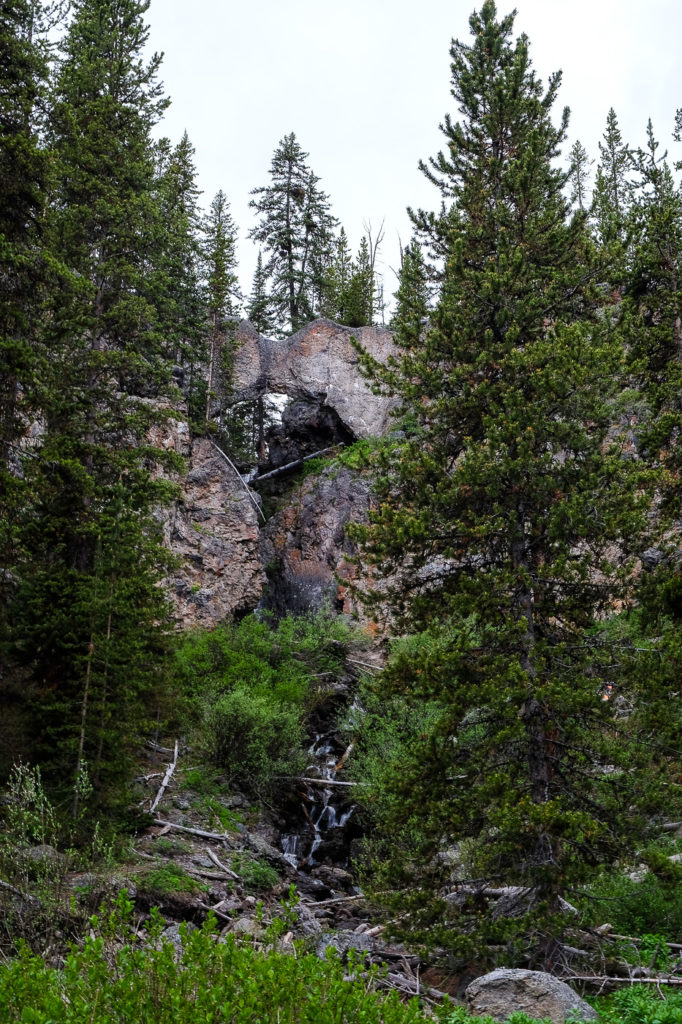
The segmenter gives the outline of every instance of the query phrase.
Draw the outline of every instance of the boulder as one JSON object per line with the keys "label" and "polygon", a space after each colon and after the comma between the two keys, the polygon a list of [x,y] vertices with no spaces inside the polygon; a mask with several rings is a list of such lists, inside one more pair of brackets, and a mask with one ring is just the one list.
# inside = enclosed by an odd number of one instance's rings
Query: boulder
{"label": "boulder", "polygon": [[498,1021],[507,1021],[513,1013],[522,1012],[535,1019],[547,1019],[554,1024],[564,1024],[568,1021],[595,1021],[598,1016],[595,1010],[580,997],[566,984],[548,973],[527,970],[500,968],[473,981],[466,989],[467,1010],[470,1014],[482,1016],[488,1015]]}

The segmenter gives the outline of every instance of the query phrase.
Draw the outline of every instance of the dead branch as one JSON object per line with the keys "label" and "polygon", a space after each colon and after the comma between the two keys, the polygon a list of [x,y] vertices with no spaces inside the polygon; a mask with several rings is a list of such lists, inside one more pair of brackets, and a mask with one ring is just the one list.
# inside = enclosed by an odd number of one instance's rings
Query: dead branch
{"label": "dead branch", "polygon": [[213,850],[212,851],[209,847],[206,852],[210,860],[225,874],[234,879],[238,879],[239,877],[235,872],[223,865]]}
{"label": "dead branch", "polygon": [[382,670],[379,666],[356,659],[348,657],[346,659],[347,663],[359,666],[363,668],[368,669],[375,672],[381,672]]}
{"label": "dead branch", "polygon": [[174,753],[173,749],[162,746],[158,744],[152,740],[147,740],[145,745],[150,749],[157,753],[170,754]]}
{"label": "dead branch", "polygon": [[568,982],[579,982],[589,985],[597,985],[602,988],[608,985],[626,985],[631,986],[641,984],[648,984],[676,986],[682,986],[682,978],[667,975],[650,977],[642,976],[625,976],[627,977],[571,974],[562,976],[561,980]]}
{"label": "dead branch", "polygon": [[300,777],[299,781],[321,786],[325,788],[332,786],[333,787],[353,787],[357,785],[357,782],[304,777]]}
{"label": "dead branch", "polygon": [[334,771],[337,772],[342,768],[347,760],[353,749],[355,744],[352,741],[348,746],[339,760],[334,767]]}
{"label": "dead branch", "polygon": [[[218,918],[226,922],[231,922],[233,919],[227,915],[226,915],[214,907],[209,907],[201,901],[197,901],[197,905],[203,909],[214,914]],[[216,905],[219,906],[220,904]]]}
{"label": "dead branch", "polygon": [[8,883],[0,880],[0,888],[11,893],[13,895],[19,898],[26,903],[37,905],[39,905],[41,901],[37,898],[29,894],[25,893]]}
{"label": "dead branch", "polygon": [[229,458],[215,442],[210,441],[216,451],[220,454],[237,476],[251,502],[260,516],[265,521],[266,517],[247,483]]}
{"label": "dead branch", "polygon": [[220,841],[230,845],[232,839],[226,834],[222,834],[210,832],[198,829],[191,828],[163,820],[159,819],[154,819],[154,824],[166,827],[202,838],[214,841]]}
{"label": "dead branch", "polygon": [[308,907],[313,907],[313,908],[329,906],[330,905],[348,902],[363,901],[368,901],[368,897],[361,895],[351,895],[343,897],[336,897],[321,901],[313,901],[301,900],[301,903]]}
{"label": "dead branch", "polygon": [[176,738],[174,749],[173,761],[169,765],[156,796],[150,808],[150,813],[154,812],[161,800],[177,766],[179,746],[178,740]]}
{"label": "dead branch", "polygon": [[434,988],[421,986],[418,978],[410,978],[394,972],[389,972],[386,976],[385,983],[387,987],[414,996],[427,999],[427,1001],[439,1003],[444,1001],[446,997],[444,993]]}
{"label": "dead branch", "polygon": [[[627,941],[632,943],[635,945],[639,945],[643,940],[639,937],[626,936],[611,932],[607,934],[598,936],[603,939],[612,939],[622,941]],[[665,944],[668,948],[682,950],[682,943],[677,943],[666,941]]]}

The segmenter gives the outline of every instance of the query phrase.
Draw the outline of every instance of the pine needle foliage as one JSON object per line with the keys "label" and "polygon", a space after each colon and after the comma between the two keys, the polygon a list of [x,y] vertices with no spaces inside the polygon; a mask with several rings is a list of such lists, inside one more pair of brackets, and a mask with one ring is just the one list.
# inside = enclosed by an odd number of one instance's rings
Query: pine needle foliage
{"label": "pine needle foliage", "polygon": [[[417,419],[418,431],[399,451],[376,457],[380,476],[370,526],[355,530],[374,575],[384,579],[384,590],[369,595],[369,606],[388,600],[400,629],[429,637],[415,656],[408,648],[397,655],[383,677],[382,692],[440,704],[438,721],[395,767],[392,830],[417,815],[424,833],[412,849],[399,849],[386,874],[404,887],[402,929],[467,956],[481,939],[510,943],[508,957],[552,964],[561,896],[639,840],[665,789],[664,772],[646,782],[653,725],[648,712],[665,700],[664,687],[649,681],[647,710],[624,726],[603,696],[603,685],[617,677],[619,658],[594,625],[618,601],[630,598],[627,553],[646,521],[646,482],[635,464],[623,458],[619,438],[609,436],[610,402],[626,369],[622,345],[590,288],[595,269],[583,214],[570,215],[566,173],[556,166],[569,119],[566,110],[556,126],[551,115],[561,79],[557,73],[544,89],[532,69],[527,38],[512,39],[513,15],[498,19],[494,2],[488,0],[470,19],[472,43],[452,42],[452,89],[460,118],[442,123],[448,148],[423,168],[444,197],[440,213],[415,213],[415,224],[443,269],[440,294],[422,339],[406,324],[402,354],[385,370],[364,355],[366,370]],[[527,911],[514,919],[494,919],[481,898],[440,902],[432,897],[447,892],[448,873],[439,854],[464,843],[467,850],[465,873],[476,886],[492,882],[529,888]]]}

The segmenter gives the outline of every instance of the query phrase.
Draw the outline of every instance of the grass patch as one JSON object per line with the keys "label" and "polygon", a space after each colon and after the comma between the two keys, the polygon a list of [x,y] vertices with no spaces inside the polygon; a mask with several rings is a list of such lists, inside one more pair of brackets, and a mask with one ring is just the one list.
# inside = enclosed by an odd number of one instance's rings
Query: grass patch
{"label": "grass patch", "polygon": [[174,863],[167,863],[156,868],[152,868],[139,875],[137,880],[139,890],[150,896],[161,896],[178,892],[193,893],[206,891],[208,887],[199,883],[186,872],[181,866]]}

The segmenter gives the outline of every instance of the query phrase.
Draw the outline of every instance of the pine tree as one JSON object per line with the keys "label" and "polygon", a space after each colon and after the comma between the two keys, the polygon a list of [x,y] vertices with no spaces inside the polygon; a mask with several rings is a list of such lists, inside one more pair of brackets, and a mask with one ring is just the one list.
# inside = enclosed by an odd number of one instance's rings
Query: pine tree
{"label": "pine tree", "polygon": [[352,327],[358,327],[372,324],[373,320],[375,292],[375,283],[367,238],[363,235],[360,244],[357,258],[352,268],[352,273],[344,299],[343,323]]}
{"label": "pine tree", "polygon": [[616,255],[622,254],[622,248],[625,241],[627,220],[632,198],[632,186],[631,172],[634,166],[632,151],[623,141],[615,112],[612,107],[608,114],[603,140],[599,145],[600,161],[598,166],[593,199],[595,223],[599,240],[604,247],[616,246]]}
{"label": "pine tree", "polygon": [[150,266],[146,273],[146,294],[152,298],[157,314],[164,358],[183,367],[185,391],[191,403],[196,384],[194,371],[204,361],[206,342],[206,301],[201,289],[200,219],[193,147],[186,132],[179,144],[172,149],[167,139],[162,139],[156,146],[156,173],[155,192],[158,209],[154,223],[156,228],[153,247],[150,252]]}
{"label": "pine tree", "polygon": [[429,309],[428,280],[421,249],[417,239],[413,238],[402,251],[398,290],[395,294],[396,304],[393,327],[396,342],[402,349],[411,350],[418,346],[426,328]]}
{"label": "pine tree", "polygon": [[87,762],[101,798],[115,798],[127,779],[128,757],[160,677],[167,611],[160,581],[167,565],[156,516],[171,488],[153,472],[163,457],[147,440],[148,430],[163,414],[155,399],[168,384],[170,373],[148,277],[149,255],[157,227],[153,150],[149,133],[165,104],[156,77],[160,58],[145,60],[147,0],[76,0],[57,81],[49,135],[56,180],[47,227],[54,252],[69,270],[51,297],[52,316],[43,323],[43,342],[51,350],[42,393],[45,433],[24,466],[31,492],[21,539],[25,560],[17,566],[13,655],[30,676],[35,728],[32,756],[43,764],[47,778],[64,793],[74,792],[74,812],[78,812],[78,780]]}
{"label": "pine tree", "polygon": [[678,475],[682,467],[679,438],[682,427],[682,198],[665,155],[658,156],[659,146],[650,120],[647,129],[647,149],[636,154],[636,164],[639,180],[632,208],[632,252],[626,277],[624,307],[631,355],[641,394],[645,396],[650,408],[650,417],[639,429],[642,444],[651,459],[662,461],[672,473],[672,501],[675,516],[678,508]]}
{"label": "pine tree", "polygon": [[248,303],[247,314],[249,320],[260,334],[269,334],[273,329],[273,320],[271,312],[271,301],[267,289],[267,277],[264,269],[261,250],[259,250],[257,264],[253,279],[252,288]]}
{"label": "pine tree", "polygon": [[318,188],[319,179],[306,164],[308,154],[303,151],[292,133],[282,139],[273,156],[270,172],[271,181],[269,185],[254,189],[251,194],[258,197],[250,201],[250,205],[261,217],[260,223],[249,233],[249,237],[262,244],[268,256],[264,271],[270,283],[270,298],[280,334],[296,331],[315,316],[315,300],[319,294],[333,244],[333,232],[337,222],[330,213],[329,197]]}
{"label": "pine tree", "polygon": [[571,188],[571,203],[576,206],[581,213],[587,212],[591,204],[588,197],[589,185],[589,169],[593,162],[581,142],[577,140],[571,149],[571,168],[570,172]]}
{"label": "pine tree", "polygon": [[321,315],[339,323],[343,323],[343,308],[344,298],[349,284],[352,271],[352,257],[345,229],[341,226],[338,236],[335,241],[328,268],[323,282],[319,311]]}
{"label": "pine tree", "polygon": [[[452,88],[461,120],[444,120],[447,148],[426,169],[450,207],[414,216],[444,264],[442,287],[428,329],[417,340],[409,320],[403,329],[403,358],[383,371],[366,354],[364,362],[420,424],[416,436],[382,458],[370,528],[356,530],[373,573],[383,577],[398,629],[419,635],[395,657],[381,684],[383,694],[431,704],[436,718],[396,766],[384,797],[390,883],[404,886],[397,897],[405,929],[469,957],[483,939],[500,942],[523,936],[532,960],[553,963],[561,895],[638,842],[652,813],[641,768],[650,754],[636,739],[652,739],[644,710],[631,732],[618,726],[600,688],[614,679],[614,653],[595,633],[595,622],[626,595],[607,560],[607,544],[635,538],[643,519],[633,467],[608,445],[608,391],[623,373],[623,352],[607,321],[598,317],[584,283],[590,279],[584,215],[569,216],[566,173],[554,166],[567,129],[567,110],[556,127],[550,117],[561,75],[552,75],[545,91],[532,70],[525,35],[512,42],[513,15],[498,20],[491,0],[470,18],[472,43],[452,42]],[[528,888],[526,912],[506,920],[487,913],[483,888],[491,882]],[[432,898],[448,878],[442,859],[457,843],[465,857],[471,892],[446,902]],[[651,679],[647,709],[663,697]]]}
{"label": "pine tree", "polygon": [[232,342],[241,300],[236,270],[237,266],[236,249],[237,228],[232,218],[226,196],[222,190],[214,196],[209,213],[204,223],[204,245],[203,249],[208,297],[208,315],[210,327],[209,344],[209,365],[207,385],[206,420],[209,420],[211,396],[216,385],[223,395],[230,382],[232,359]]}
{"label": "pine tree", "polygon": [[[20,527],[27,501],[27,482],[21,467],[25,451],[22,441],[31,420],[39,416],[42,351],[40,331],[50,267],[43,231],[48,175],[48,156],[39,139],[43,127],[39,111],[46,92],[49,68],[43,33],[45,10],[37,3],[15,0],[0,7],[0,244],[0,482],[0,693],[5,711],[3,717],[13,733],[8,690],[15,684],[21,687],[7,654],[11,644],[17,563],[20,559]],[[9,751],[9,764],[0,758],[0,772],[11,767],[11,758],[20,755],[3,729],[0,748]]]}
{"label": "pine tree", "polygon": [[35,297],[44,275],[39,254],[41,218],[45,202],[47,167],[46,155],[39,141],[35,104],[45,89],[48,68],[45,54],[33,39],[34,6],[21,0],[3,6],[0,16],[0,174],[3,184],[0,200],[0,251],[3,269],[0,279],[0,470],[3,496],[13,487],[12,474],[8,473],[14,458],[13,449],[22,431],[18,408],[21,382],[31,378],[35,353],[31,335],[31,323],[37,312]]}

